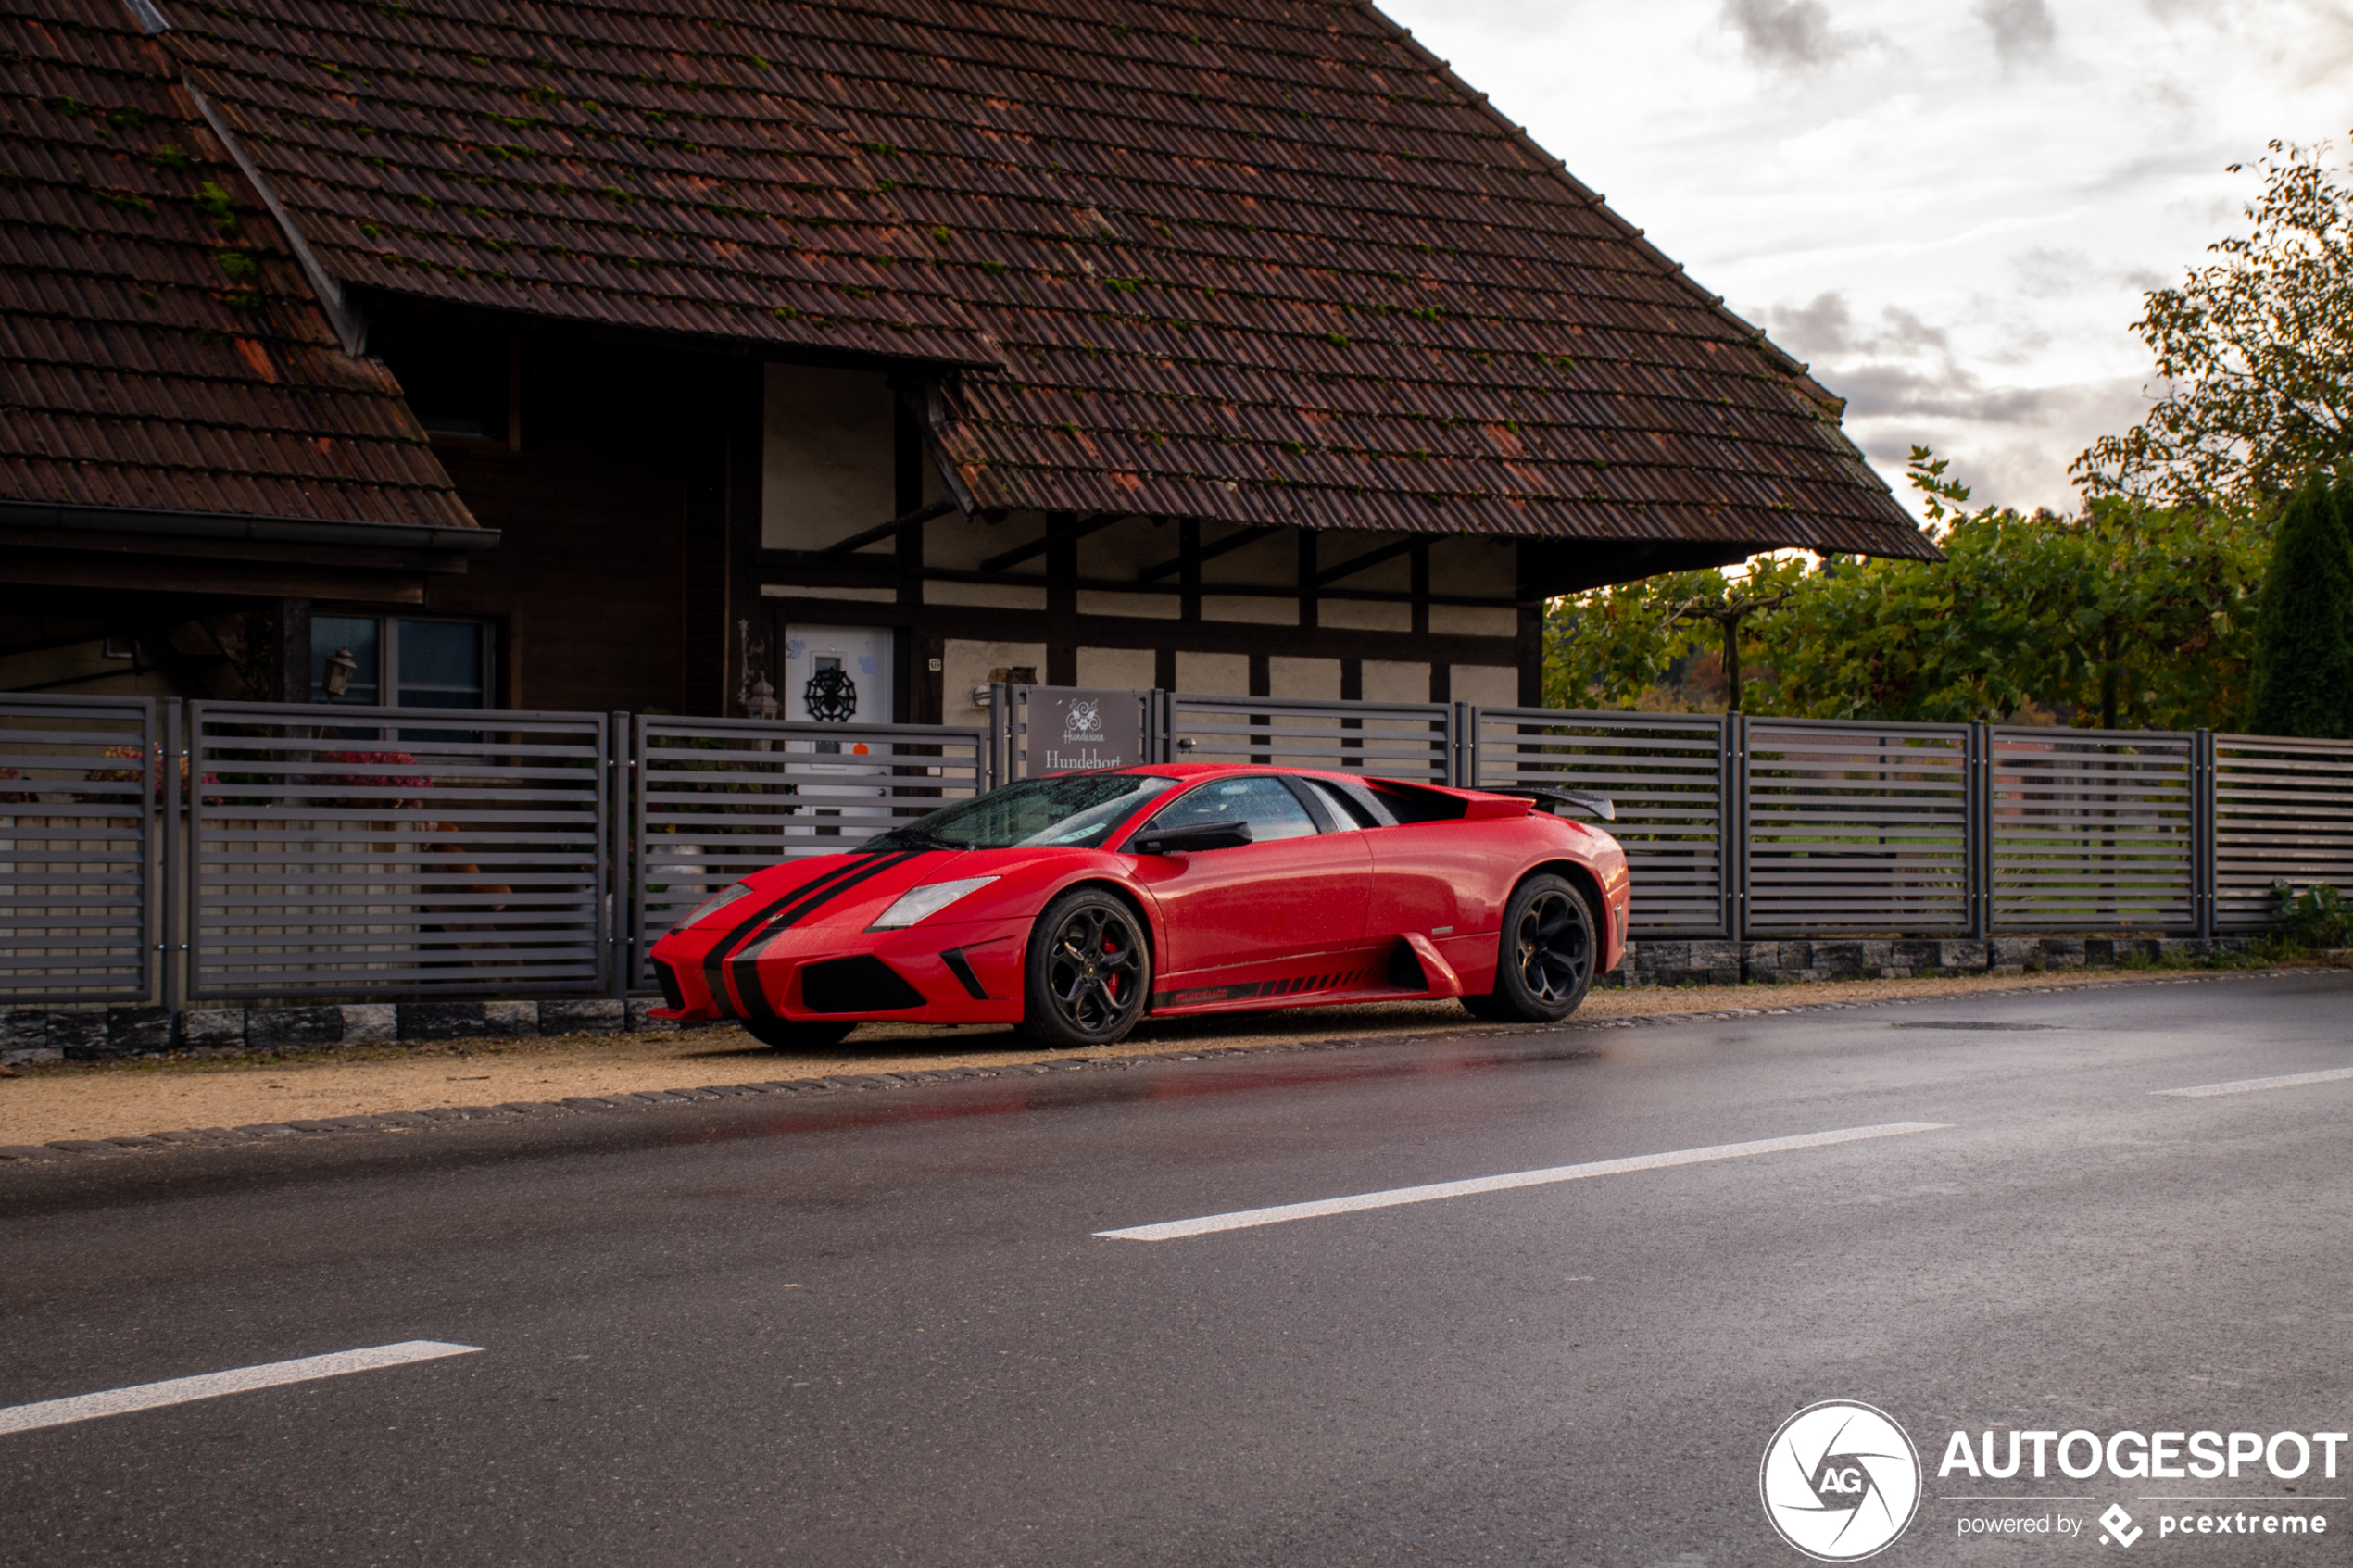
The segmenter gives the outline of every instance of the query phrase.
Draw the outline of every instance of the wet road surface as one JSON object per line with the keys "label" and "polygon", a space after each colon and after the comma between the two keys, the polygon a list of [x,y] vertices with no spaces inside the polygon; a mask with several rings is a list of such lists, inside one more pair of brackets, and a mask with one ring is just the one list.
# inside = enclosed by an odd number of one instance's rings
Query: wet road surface
{"label": "wet road surface", "polygon": [[[0,1170],[0,1407],[386,1346],[468,1347],[145,1409],[0,1432],[0,1563],[1796,1564],[1758,1503],[1758,1458],[1782,1420],[1817,1399],[1861,1399],[1894,1416],[1921,1451],[1926,1499],[1885,1562],[2086,1560],[2111,1501],[2136,1516],[2136,1553],[2183,1562],[2346,1562],[2353,1482],[2242,1474],[2239,1484],[1937,1476],[1948,1433],[2004,1428],[2343,1430],[2353,1417],[2353,975],[2319,972],[1207,1061],[799,1101],[729,1101],[654,1111]],[[2330,1517],[2326,1537],[2158,1538],[2158,1512],[2289,1509]],[[2075,1515],[2075,1537],[1965,1538],[1963,1518]],[[2267,1501],[2146,1502],[2155,1492]],[[2278,1078],[2230,1093],[2162,1092]]]}

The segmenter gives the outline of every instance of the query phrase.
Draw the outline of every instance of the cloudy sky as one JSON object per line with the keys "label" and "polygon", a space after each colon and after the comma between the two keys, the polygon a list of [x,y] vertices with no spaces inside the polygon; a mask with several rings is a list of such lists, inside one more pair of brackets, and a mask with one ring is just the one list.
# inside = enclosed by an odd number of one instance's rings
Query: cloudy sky
{"label": "cloudy sky", "polygon": [[2330,143],[2342,164],[2353,119],[2353,4],[2324,0],[1382,0],[1385,8],[1711,288],[1849,400],[1846,427],[1898,490],[1909,443],[1931,443],[1982,501],[2073,509],[2068,463],[2098,434],[2129,427],[2145,406],[2149,357],[2131,331],[2144,289],[2177,282],[2210,242],[2239,228],[2257,177],[2224,166],[2257,161],[2269,139]]}

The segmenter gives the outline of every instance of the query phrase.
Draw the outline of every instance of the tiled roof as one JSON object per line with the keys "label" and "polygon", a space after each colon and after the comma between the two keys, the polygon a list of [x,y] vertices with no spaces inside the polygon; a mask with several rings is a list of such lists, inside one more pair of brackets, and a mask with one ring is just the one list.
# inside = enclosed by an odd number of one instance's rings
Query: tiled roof
{"label": "tiled roof", "polygon": [[465,305],[717,338],[767,352],[881,355],[961,368],[934,402],[936,433],[972,503],[1352,528],[1935,555],[1837,426],[1837,403],[1372,7],[1344,0],[157,0],[173,25],[165,38],[216,103],[331,272],[355,285]]}
{"label": "tiled roof", "polygon": [[750,19],[791,19],[784,6],[321,3],[318,0],[253,0],[237,6],[168,6],[172,43],[224,111],[330,270],[353,284],[447,301],[611,325],[938,361],[996,364],[998,357],[959,297],[957,278],[931,266],[931,243],[912,230],[836,106],[846,84],[810,70],[805,41]]}
{"label": "tiled roof", "polygon": [[0,498],[60,505],[471,528],[473,524],[383,367],[346,356],[268,214],[180,89],[176,63],[139,30],[118,0],[8,0],[0,8]]}

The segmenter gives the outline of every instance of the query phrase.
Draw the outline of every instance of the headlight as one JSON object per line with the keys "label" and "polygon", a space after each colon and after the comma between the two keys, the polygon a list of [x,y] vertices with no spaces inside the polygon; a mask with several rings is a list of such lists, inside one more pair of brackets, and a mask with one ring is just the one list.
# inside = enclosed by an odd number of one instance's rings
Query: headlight
{"label": "headlight", "polygon": [[752,890],[747,883],[738,883],[724,890],[701,903],[672,928],[673,932],[686,930],[724,907],[751,894]]}
{"label": "headlight", "polygon": [[924,885],[910,891],[896,901],[869,929],[880,930],[910,927],[935,912],[999,879],[995,876],[982,876]]}

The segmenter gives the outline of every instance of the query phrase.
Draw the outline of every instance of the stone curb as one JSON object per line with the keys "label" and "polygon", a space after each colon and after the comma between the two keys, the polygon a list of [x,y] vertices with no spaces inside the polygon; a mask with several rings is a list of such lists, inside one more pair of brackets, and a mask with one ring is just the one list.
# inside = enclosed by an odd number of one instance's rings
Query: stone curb
{"label": "stone curb", "polygon": [[[221,1147],[288,1137],[329,1136],[363,1132],[407,1134],[468,1122],[644,1110],[729,1098],[889,1091],[973,1080],[1045,1076],[1063,1073],[1126,1070],[1141,1066],[1420,1044],[1431,1040],[1474,1039],[1654,1026],[1759,1017],[1919,1006],[1955,1000],[1950,995],[1724,1009],[1624,1019],[1467,1028],[1416,1035],[1291,1042],[1133,1056],[1081,1057],[998,1067],[924,1070],[728,1085],[484,1106],[452,1107],[289,1123],[170,1131],[134,1137],[59,1140],[38,1146],[0,1146],[0,1163],[51,1162],[195,1147]],[[2020,987],[1995,993],[2002,996],[2026,996],[2145,985],[2215,984],[2232,980],[2293,977],[2311,971],[2271,970]]]}

